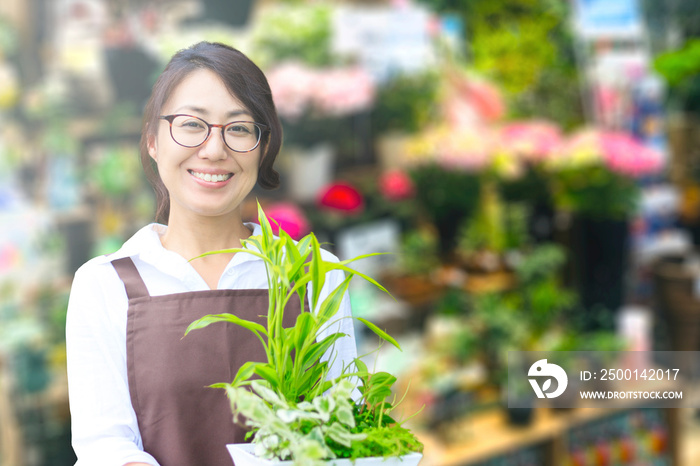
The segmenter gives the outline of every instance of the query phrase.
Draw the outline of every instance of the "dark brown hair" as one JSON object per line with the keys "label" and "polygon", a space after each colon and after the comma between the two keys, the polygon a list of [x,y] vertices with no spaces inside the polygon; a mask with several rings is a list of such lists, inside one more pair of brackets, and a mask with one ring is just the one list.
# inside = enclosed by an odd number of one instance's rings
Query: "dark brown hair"
{"label": "dark brown hair", "polygon": [[269,131],[264,134],[261,143],[261,154],[262,159],[258,175],[258,184],[264,189],[276,189],[279,185],[279,174],[272,168],[282,142],[282,128],[273,102],[270,87],[261,69],[241,52],[227,45],[219,43],[200,42],[175,54],[156,81],[144,111],[143,128],[140,145],[141,161],[146,175],[156,194],[156,221],[164,223],[168,221],[170,206],[169,194],[157,171],[157,165],[148,153],[148,141],[150,137],[155,137],[158,131],[160,113],[168,98],[178,84],[193,71],[204,69],[211,70],[219,76],[231,94],[241,102],[251,114],[256,122],[263,123],[269,127]]}

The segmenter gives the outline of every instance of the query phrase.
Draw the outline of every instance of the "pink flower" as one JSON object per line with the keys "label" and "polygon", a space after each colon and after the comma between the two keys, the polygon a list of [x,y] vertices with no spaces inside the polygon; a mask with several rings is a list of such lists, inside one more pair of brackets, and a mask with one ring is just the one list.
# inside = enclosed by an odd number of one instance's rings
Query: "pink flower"
{"label": "pink flower", "polygon": [[501,128],[499,140],[502,147],[506,152],[526,161],[534,162],[538,162],[550,159],[559,147],[562,141],[562,136],[559,127],[550,122],[542,120],[535,120],[512,123]]}
{"label": "pink flower", "polygon": [[398,170],[392,170],[382,174],[379,180],[379,185],[380,191],[385,198],[392,201],[398,201],[411,198],[415,193],[415,187],[412,180],[404,171]]}
{"label": "pink flower", "polygon": [[498,88],[484,80],[460,71],[447,72],[449,86],[448,90],[449,94],[445,102],[445,108],[446,118],[452,126],[463,126],[481,122],[488,122],[498,120],[505,114],[505,104]]}
{"label": "pink flower", "polygon": [[348,183],[340,181],[331,184],[322,189],[319,195],[318,202],[319,206],[326,209],[351,214],[358,214],[362,212],[364,208],[364,200],[362,195],[355,187]]}
{"label": "pink flower", "polygon": [[374,100],[374,84],[369,74],[359,67],[355,68],[323,70],[317,72],[317,85],[312,95],[312,100],[315,110],[323,115],[334,116],[340,116],[350,114],[369,109]]}
{"label": "pink flower", "polygon": [[310,231],[310,226],[308,221],[302,210],[295,204],[288,202],[279,202],[266,207],[265,212],[269,219],[274,233],[278,234],[280,228],[292,237],[293,239],[298,240]]}
{"label": "pink flower", "polygon": [[437,150],[438,148],[437,160],[438,164],[445,168],[469,171],[478,171],[483,169],[492,162],[494,145],[493,132],[487,127],[471,127],[451,130],[446,132],[441,140],[437,141]]}
{"label": "pink flower", "polygon": [[317,77],[310,69],[298,63],[290,62],[280,65],[267,73],[267,78],[271,89],[274,102],[280,116],[292,119],[296,119],[302,116],[306,111],[310,104],[311,95],[316,86]]}
{"label": "pink flower", "polygon": [[604,159],[608,167],[615,172],[631,177],[638,177],[659,172],[663,167],[663,154],[651,148],[644,145],[636,139],[630,134],[622,132],[607,132],[600,135],[600,143]]}
{"label": "pink flower", "polygon": [[298,119],[308,112],[314,113],[318,116],[329,116],[334,117],[346,115],[369,109],[375,98],[375,86],[369,74],[361,67],[325,69],[313,69],[299,63],[287,62],[266,73],[276,107],[280,116],[291,119]]}

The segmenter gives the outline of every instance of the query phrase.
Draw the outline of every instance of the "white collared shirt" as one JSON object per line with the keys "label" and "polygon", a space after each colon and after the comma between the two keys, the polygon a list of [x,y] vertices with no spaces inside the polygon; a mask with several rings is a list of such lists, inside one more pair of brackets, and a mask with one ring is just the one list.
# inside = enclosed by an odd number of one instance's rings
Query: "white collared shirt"
{"label": "white collared shirt", "polygon": [[[123,256],[132,258],[151,296],[156,296],[209,289],[207,284],[186,259],[162,246],[160,237],[167,229],[165,225],[151,224],[141,229],[114,254],[95,258],[86,263],[76,272],[69,299],[66,330],[69,395],[72,424],[72,444],[78,459],[76,466],[121,466],[130,462],[143,462],[158,466],[157,460],[144,451],[135,413],[131,404],[128,384],[126,358],[126,333],[128,301],[123,283],[110,262]],[[263,261],[250,254],[235,254],[222,275],[218,284],[218,289],[267,289],[267,280]],[[338,321],[338,326],[323,333],[322,338],[331,331],[340,331],[350,336],[338,340],[329,377],[334,377],[357,355],[352,320],[345,318]],[[345,279],[343,272],[334,270],[327,275],[321,299]],[[347,317],[351,315],[349,298],[346,293],[337,317]],[[259,225],[248,223],[255,236],[262,233]],[[323,251],[324,260],[338,260],[331,253]]]}

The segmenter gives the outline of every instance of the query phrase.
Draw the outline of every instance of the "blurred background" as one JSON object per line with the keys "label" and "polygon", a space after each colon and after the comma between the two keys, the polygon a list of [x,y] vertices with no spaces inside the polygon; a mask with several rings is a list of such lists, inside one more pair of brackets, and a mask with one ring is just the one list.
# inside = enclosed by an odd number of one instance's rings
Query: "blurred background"
{"label": "blurred background", "polygon": [[[313,230],[341,259],[379,250],[393,253],[357,264],[385,284],[395,300],[357,282],[352,290],[353,313],[377,322],[401,342],[403,353],[383,348],[367,357],[379,368],[388,368],[409,391],[403,406],[410,424],[426,443],[424,465],[700,465],[700,420],[693,409],[650,409],[639,403],[613,409],[565,408],[549,405],[509,410],[500,399],[508,350],[700,350],[700,145],[700,11],[695,0],[417,0],[369,1],[193,0],[1,0],[0,11],[0,466],[72,466],[65,366],[65,312],[73,274],[89,258],[117,250],[123,241],[154,217],[154,196],[141,172],[138,147],[142,109],[155,78],[174,52],[201,40],[226,42],[248,54],[267,74],[284,128],[284,146],[278,160],[283,187],[273,192],[256,189],[243,210],[254,221],[256,201],[295,238]],[[377,343],[358,326],[360,353],[373,351]]]}

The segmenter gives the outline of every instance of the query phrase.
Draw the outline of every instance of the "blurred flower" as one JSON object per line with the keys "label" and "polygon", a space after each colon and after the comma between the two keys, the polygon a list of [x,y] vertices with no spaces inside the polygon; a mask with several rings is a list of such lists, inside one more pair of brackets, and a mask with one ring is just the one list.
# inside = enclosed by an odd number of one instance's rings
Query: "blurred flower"
{"label": "blurred flower", "polygon": [[0,109],[8,109],[13,107],[19,99],[20,93],[20,87],[19,80],[16,69],[9,63],[2,61],[0,56],[0,82],[4,83],[0,87]]}
{"label": "blurred flower", "polygon": [[606,164],[612,170],[623,175],[636,178],[642,176],[657,173],[663,168],[663,155],[658,151],[644,145],[628,133],[614,132],[601,135],[601,145]]}
{"label": "blurred flower", "polygon": [[400,170],[392,170],[380,175],[379,184],[380,191],[385,198],[392,201],[398,201],[411,198],[415,193],[415,187],[412,180],[408,174]]}
{"label": "blurred flower", "polygon": [[292,119],[297,119],[301,117],[307,109],[309,105],[310,91],[315,85],[315,75],[310,69],[298,63],[289,62],[279,66],[267,74],[268,83],[269,83],[277,110],[280,116]]}
{"label": "blurred flower", "polygon": [[602,156],[603,156],[600,144],[599,131],[590,128],[580,130],[569,137],[562,143],[559,149],[558,157],[550,159],[552,169],[584,167],[597,164],[603,161]]}
{"label": "blurred flower", "polygon": [[374,100],[375,86],[369,74],[363,69],[358,67],[338,68],[311,68],[300,63],[288,62],[278,66],[269,72],[267,76],[278,112],[282,118],[287,118],[294,120],[301,118],[307,113],[315,117],[336,117],[356,113],[370,108]]}
{"label": "blurred flower", "polygon": [[506,125],[500,129],[499,136],[499,142],[503,151],[525,161],[532,162],[539,162],[550,158],[555,155],[556,151],[562,143],[562,136],[559,127],[553,123],[542,120],[533,120],[516,122]]}
{"label": "blurred flower", "polygon": [[637,210],[640,194],[640,186],[635,178],[659,172],[663,167],[663,154],[645,146],[628,133],[602,130],[597,128],[586,128],[575,133],[564,142],[557,157],[551,159],[548,165],[553,181],[555,200],[560,207],[592,217],[607,219],[626,219]]}
{"label": "blurred flower", "polygon": [[328,210],[352,214],[358,214],[362,212],[364,208],[364,200],[362,195],[355,187],[348,183],[344,182],[335,182],[322,189],[320,193],[318,203],[321,208]]}
{"label": "blurred flower", "polygon": [[446,119],[452,127],[460,127],[471,126],[475,124],[499,120],[505,113],[505,105],[499,89],[488,81],[459,70],[455,70],[446,72],[447,94],[444,105]]}
{"label": "blurred flower", "polygon": [[473,126],[469,128],[453,128],[446,126],[442,126],[427,131],[412,139],[406,144],[407,160],[411,165],[418,165],[435,163],[445,169],[475,172],[485,169],[492,163],[495,144],[494,131],[489,127]]}
{"label": "blurred flower", "polygon": [[573,168],[599,164],[617,174],[632,178],[658,173],[663,168],[664,158],[662,153],[644,145],[629,133],[616,131],[605,131],[593,128],[587,128],[572,135],[561,147],[560,157],[553,160],[553,168]]}
{"label": "blurred flower", "polygon": [[321,115],[340,116],[355,113],[369,109],[374,100],[375,86],[369,74],[359,67],[325,70],[317,72],[317,87],[311,98],[314,107]]}
{"label": "blurred flower", "polygon": [[271,220],[271,225],[274,233],[277,234],[280,228],[289,234],[293,239],[298,240],[310,231],[310,225],[304,213],[296,204],[289,202],[280,202],[267,206],[265,210],[267,215]]}

